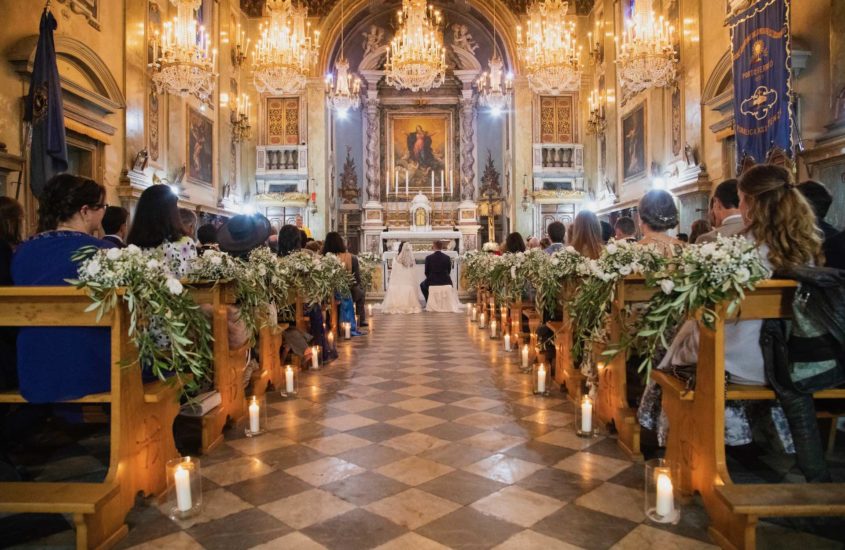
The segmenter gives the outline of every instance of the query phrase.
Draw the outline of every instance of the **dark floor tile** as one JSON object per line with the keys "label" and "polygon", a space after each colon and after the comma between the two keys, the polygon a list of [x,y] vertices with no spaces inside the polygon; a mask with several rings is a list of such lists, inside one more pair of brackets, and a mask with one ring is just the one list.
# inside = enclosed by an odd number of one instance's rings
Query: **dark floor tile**
{"label": "dark floor tile", "polygon": [[347,451],[336,456],[337,457],[365,468],[374,469],[408,457],[406,453],[387,447],[380,445],[368,445],[368,446]]}
{"label": "dark floor tile", "polygon": [[327,547],[348,550],[356,550],[373,548],[396,538],[408,531],[406,529],[382,517],[359,508],[302,530],[303,533]]}
{"label": "dark floor tile", "polygon": [[476,550],[492,548],[523,529],[512,524],[481,513],[469,507],[463,507],[416,530],[419,534],[432,539],[450,548],[460,550]]}
{"label": "dark floor tile", "polygon": [[[712,543],[707,530],[710,525],[710,519],[700,500],[700,497],[696,497],[689,505],[682,506],[681,514],[681,518],[678,524],[660,524],[649,521],[649,525],[658,529],[668,531],[678,535]],[[838,532],[840,536],[840,542],[845,542],[841,540],[845,533],[845,525],[840,525]],[[639,465],[641,470],[643,469],[642,465]]]}
{"label": "dark floor tile", "polygon": [[[366,395],[366,399],[386,405],[409,399],[409,397],[405,395],[395,393],[393,392],[388,391],[367,396]],[[405,387],[409,386],[405,383]]]}
{"label": "dark floor tile", "polygon": [[629,455],[619,447],[618,442],[616,437],[610,437],[602,440],[595,444],[590,446],[589,452],[593,454],[597,454],[608,457],[623,460],[630,460]]}
{"label": "dark floor tile", "polygon": [[388,381],[377,383],[370,386],[371,387],[388,392],[394,390],[408,387],[410,384],[396,380],[388,380]]}
{"label": "dark floor tile", "polygon": [[227,486],[226,489],[254,506],[258,506],[311,489],[310,485],[293,476],[287,474],[282,471],[275,471],[269,474],[243,481]]}
{"label": "dark floor tile", "polygon": [[553,430],[558,429],[554,426],[521,420],[507,423],[497,427],[496,430],[511,435],[532,439],[540,437]]}
{"label": "dark floor tile", "polygon": [[420,456],[429,460],[435,461],[456,468],[460,468],[476,462],[490,455],[489,451],[457,442],[452,443],[424,452]]}
{"label": "dark floor tile", "polygon": [[188,534],[196,540],[207,550],[235,550],[246,549],[283,536],[294,530],[272,516],[256,508],[252,508],[225,517],[217,520],[199,524],[187,530]]}
{"label": "dark floor tile", "polygon": [[255,456],[266,464],[280,470],[284,470],[291,467],[311,462],[324,456],[323,454],[309,447],[297,444],[279,448]]}
{"label": "dark floor tile", "polygon": [[364,506],[370,503],[396,494],[410,488],[409,486],[385,476],[372,472],[366,472],[321,487],[321,489],[330,492],[339,497],[358,506]]}
{"label": "dark floor tile", "polygon": [[446,422],[420,431],[422,433],[450,441],[458,441],[485,431],[481,429],[451,422]]}
{"label": "dark floor tile", "polygon": [[[426,410],[425,415],[434,416],[445,420],[452,421],[467,415],[478,412],[466,408],[448,405],[441,406]],[[470,397],[468,394],[464,398]]]}
{"label": "dark floor tile", "polygon": [[282,436],[297,442],[302,442],[319,437],[323,437],[339,433],[338,431],[314,422],[307,422],[293,426],[288,426],[276,431]]}
{"label": "dark floor tile", "polygon": [[379,422],[379,423],[348,431],[346,433],[354,436],[363,438],[373,442],[378,443],[410,432],[407,430],[393,425]]}
{"label": "dark floor tile", "polygon": [[579,476],[569,472],[552,468],[545,468],[518,482],[517,485],[529,490],[566,502],[571,501],[603,484],[600,480],[590,479]]}
{"label": "dark floor tile", "polygon": [[467,394],[451,391],[448,388],[452,386],[447,382],[436,382],[425,384],[429,387],[438,388],[442,385],[446,387],[447,390],[429,395],[425,398],[447,404],[462,400],[468,398]]}
{"label": "dark floor tile", "polygon": [[492,493],[507,487],[507,485],[461,470],[457,470],[448,474],[444,475],[418,486],[417,488],[458,503],[464,505],[470,504]]}
{"label": "dark floor tile", "polygon": [[[641,490],[644,488],[645,473],[643,464],[635,463],[612,478],[607,481],[620,485]],[[593,447],[590,448],[590,453],[593,453]]]}
{"label": "dark floor tile", "polygon": [[620,518],[612,516],[570,504],[535,524],[532,529],[538,532],[581,547],[599,550],[607,549],[620,540],[636,527],[636,523]]}
{"label": "dark floor tile", "polygon": [[[410,412],[399,408],[387,406],[382,406],[355,413],[361,416],[382,422],[410,414]],[[406,400],[408,396],[404,396]]]}
{"label": "dark floor tile", "polygon": [[505,454],[535,463],[551,466],[575,453],[576,451],[566,448],[541,442],[536,440],[532,440],[504,451]]}
{"label": "dark floor tile", "polygon": [[[127,537],[120,541],[116,549],[123,549],[165,536],[180,530],[179,526],[159,510],[155,503],[155,499],[148,499],[143,502],[137,502],[135,507],[127,514],[126,520],[129,530]],[[207,490],[204,482],[203,489]],[[0,540],[4,540],[1,535]]]}

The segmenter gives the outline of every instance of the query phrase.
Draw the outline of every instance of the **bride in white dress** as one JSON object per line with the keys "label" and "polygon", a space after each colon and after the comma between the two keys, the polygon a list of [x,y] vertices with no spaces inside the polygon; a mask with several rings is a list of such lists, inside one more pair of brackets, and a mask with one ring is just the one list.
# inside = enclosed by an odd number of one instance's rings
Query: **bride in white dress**
{"label": "bride in white dress", "polygon": [[422,312],[424,300],[415,271],[415,259],[412,245],[407,242],[402,242],[399,253],[394,260],[386,294],[382,303],[382,313],[389,314],[409,314]]}

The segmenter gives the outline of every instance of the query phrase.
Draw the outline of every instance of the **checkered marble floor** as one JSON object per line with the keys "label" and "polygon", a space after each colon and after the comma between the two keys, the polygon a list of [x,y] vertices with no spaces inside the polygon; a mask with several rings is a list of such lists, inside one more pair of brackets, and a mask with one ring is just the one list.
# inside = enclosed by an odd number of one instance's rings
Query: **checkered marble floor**
{"label": "checkered marble floor", "polygon": [[[339,345],[340,359],[320,370],[305,373],[297,400],[269,397],[269,432],[257,438],[244,438],[242,428],[229,430],[225,444],[202,459],[204,509],[200,515],[186,522],[174,523],[154,504],[136,506],[129,516],[130,532],[119,548],[235,549],[258,548],[313,549],[416,549],[459,548],[567,549],[712,548],[706,534],[707,516],[699,506],[684,507],[682,522],[672,527],[646,522],[642,510],[643,467],[626,459],[612,438],[580,439],[574,435],[574,407],[559,396],[533,397],[527,376],[519,373],[517,354],[506,354],[460,314],[376,315],[369,334]],[[826,548],[829,541],[801,535],[805,547]]]}

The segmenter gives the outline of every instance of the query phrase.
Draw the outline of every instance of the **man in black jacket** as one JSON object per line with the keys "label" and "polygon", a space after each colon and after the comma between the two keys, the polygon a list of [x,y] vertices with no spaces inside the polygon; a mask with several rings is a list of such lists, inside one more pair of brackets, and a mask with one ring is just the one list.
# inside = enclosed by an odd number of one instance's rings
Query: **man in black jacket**
{"label": "man in black jacket", "polygon": [[452,286],[452,281],[450,276],[451,268],[451,260],[449,256],[442,252],[443,245],[441,241],[434,241],[433,246],[434,252],[425,258],[425,280],[419,285],[426,300],[428,300],[429,290],[429,286],[442,286],[447,285]]}

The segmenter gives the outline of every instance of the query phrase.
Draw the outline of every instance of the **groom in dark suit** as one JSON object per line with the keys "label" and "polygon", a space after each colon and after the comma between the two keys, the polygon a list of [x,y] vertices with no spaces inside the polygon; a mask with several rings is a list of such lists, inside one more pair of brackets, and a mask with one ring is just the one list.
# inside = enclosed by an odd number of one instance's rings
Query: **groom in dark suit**
{"label": "groom in dark suit", "polygon": [[443,286],[447,285],[452,286],[452,281],[450,276],[451,268],[451,260],[449,256],[442,252],[443,244],[441,241],[434,241],[433,246],[434,252],[425,258],[425,280],[419,285],[426,300],[428,300],[430,286]]}

